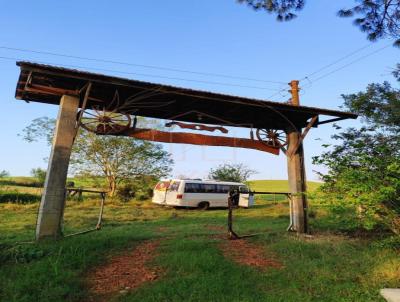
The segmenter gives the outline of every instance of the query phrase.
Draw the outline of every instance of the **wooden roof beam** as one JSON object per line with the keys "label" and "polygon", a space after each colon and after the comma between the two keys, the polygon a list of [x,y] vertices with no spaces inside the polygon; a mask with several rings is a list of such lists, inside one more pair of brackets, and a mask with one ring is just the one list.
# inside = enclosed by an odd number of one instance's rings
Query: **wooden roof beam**
{"label": "wooden roof beam", "polygon": [[210,146],[220,146],[253,149],[270,153],[275,155],[279,155],[279,148],[275,148],[267,145],[257,140],[243,138],[239,138],[218,136],[214,136],[198,134],[177,132],[169,132],[150,129],[143,129],[137,128],[117,135],[133,137],[139,139],[167,143],[175,143]]}

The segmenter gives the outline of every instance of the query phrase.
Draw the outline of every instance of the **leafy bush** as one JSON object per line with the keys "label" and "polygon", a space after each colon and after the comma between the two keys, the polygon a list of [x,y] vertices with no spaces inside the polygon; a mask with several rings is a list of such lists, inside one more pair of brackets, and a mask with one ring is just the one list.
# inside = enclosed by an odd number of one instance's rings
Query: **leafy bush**
{"label": "leafy bush", "polygon": [[117,190],[117,196],[121,201],[126,202],[134,198],[135,196],[135,191],[133,186],[132,183],[126,183],[121,185],[120,185]]}
{"label": "leafy bush", "polygon": [[9,177],[10,175],[11,174],[7,171],[5,170],[1,170],[3,171],[0,171],[0,178]]}
{"label": "leafy bush", "polygon": [[[321,176],[325,183],[320,188],[325,195],[320,200],[330,206],[332,210],[339,213],[350,209],[353,213],[352,221],[356,227],[371,230],[384,226],[390,229],[395,233],[400,234],[400,135],[400,90],[392,88],[387,82],[383,84],[372,84],[367,87],[367,91],[343,96],[348,109],[359,114],[363,117],[365,125],[359,129],[350,128],[333,136],[337,143],[333,146],[327,146],[327,151],[318,156],[313,158],[314,164],[320,164],[326,166],[329,170],[327,174]],[[333,125],[338,129],[341,127]]]}
{"label": "leafy bush", "polygon": [[34,260],[41,258],[45,255],[44,251],[40,249],[34,245],[20,245],[14,246],[4,245],[0,245],[0,263],[14,262],[17,263],[28,263]]}
{"label": "leafy bush", "polygon": [[46,170],[45,170],[41,168],[35,168],[31,170],[31,175],[36,178],[38,183],[42,186],[44,185],[46,176]]}
{"label": "leafy bush", "polygon": [[400,237],[398,236],[392,236],[376,242],[372,245],[379,247],[380,248],[389,248],[400,251]]}
{"label": "leafy bush", "polygon": [[138,191],[136,194],[135,199],[141,201],[142,201],[146,200],[150,198],[150,194],[149,196],[148,192]]}
{"label": "leafy bush", "polygon": [[21,181],[21,180],[16,181],[15,179],[9,178],[0,178],[0,185],[8,186],[6,185],[13,186],[32,187],[40,187],[44,186],[42,185],[37,181],[33,179],[31,180],[25,180]]}
{"label": "leafy bush", "polygon": [[315,209],[311,208],[308,210],[308,217],[312,219],[315,219],[317,216],[317,211]]}
{"label": "leafy bush", "polygon": [[153,189],[158,180],[153,177],[149,176],[143,176],[133,179],[129,179],[118,185],[117,196],[121,201],[126,202],[130,200],[134,199],[142,201],[151,198],[153,193]]}
{"label": "leafy bush", "polygon": [[41,197],[38,195],[31,194],[27,193],[21,193],[17,191],[0,191],[0,203],[10,203],[25,204],[34,203],[40,201]]}

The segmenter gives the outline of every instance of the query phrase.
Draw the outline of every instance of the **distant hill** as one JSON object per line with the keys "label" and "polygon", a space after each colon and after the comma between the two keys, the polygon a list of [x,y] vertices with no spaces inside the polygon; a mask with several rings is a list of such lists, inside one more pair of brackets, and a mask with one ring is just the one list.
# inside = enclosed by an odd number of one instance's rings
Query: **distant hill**
{"label": "distant hill", "polygon": [[[270,191],[283,192],[287,192],[288,190],[288,181],[286,180],[253,180],[247,182],[251,189],[251,190],[258,191]],[[309,191],[313,191],[317,189],[321,184],[322,183],[309,181],[310,182],[307,182],[308,189]]]}

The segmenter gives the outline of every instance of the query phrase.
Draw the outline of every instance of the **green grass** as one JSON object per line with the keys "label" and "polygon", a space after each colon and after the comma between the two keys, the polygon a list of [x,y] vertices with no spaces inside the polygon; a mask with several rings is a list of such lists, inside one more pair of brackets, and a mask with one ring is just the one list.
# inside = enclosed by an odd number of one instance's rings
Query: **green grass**
{"label": "green grass", "polygon": [[[250,186],[251,190],[258,191],[267,191],[284,192],[288,192],[289,188],[288,187],[288,181],[286,180],[254,180],[252,181],[248,181],[248,185]],[[321,184],[322,183],[309,181],[307,183],[308,189],[309,191],[313,191],[317,189]]]}
{"label": "green grass", "polygon": [[[16,187],[28,189],[32,187],[40,187],[36,178],[32,177],[24,176],[19,176],[15,177],[6,177],[0,178],[0,187],[7,186]],[[106,187],[106,183],[104,178],[96,177],[91,178],[77,177],[72,178],[68,178],[68,182],[74,181],[75,187]]]}
{"label": "green grass", "polygon": [[[288,181],[286,180],[254,180],[247,182],[251,190],[257,192],[289,192]],[[283,202],[286,200],[286,196],[282,195],[275,194],[263,195],[257,195],[257,198],[264,201],[275,202]],[[314,191],[322,184],[317,182],[307,182],[308,189],[309,193]]]}
{"label": "green grass", "polygon": [[[263,271],[237,264],[224,257],[217,245],[224,239],[217,239],[213,234],[222,233],[209,226],[226,227],[226,210],[201,211],[158,207],[148,202],[107,203],[104,215],[104,228],[100,231],[63,239],[57,242],[20,243],[34,239],[34,228],[38,204],[23,205],[9,204],[0,204],[0,301],[84,301],[87,294],[84,281],[88,270],[95,265],[103,263],[108,256],[133,247],[146,240],[161,239],[161,245],[154,263],[166,272],[161,278],[123,296],[114,297],[116,301],[317,301],[383,301],[379,296],[379,289],[386,287],[400,287],[400,258],[398,252],[381,244],[379,239],[356,239],[327,232],[326,221],[330,221],[329,228],[341,227],[334,225],[325,212],[316,208],[316,218],[311,220],[311,227],[316,236],[312,239],[301,238],[285,231],[288,224],[288,208],[286,203],[274,203],[258,200],[255,208],[235,210],[235,229],[239,234],[262,233],[258,236],[248,239],[264,248],[267,254],[271,254],[283,264],[284,268]],[[65,234],[92,228],[97,222],[98,200],[87,200],[82,203],[69,200],[65,213]]]}

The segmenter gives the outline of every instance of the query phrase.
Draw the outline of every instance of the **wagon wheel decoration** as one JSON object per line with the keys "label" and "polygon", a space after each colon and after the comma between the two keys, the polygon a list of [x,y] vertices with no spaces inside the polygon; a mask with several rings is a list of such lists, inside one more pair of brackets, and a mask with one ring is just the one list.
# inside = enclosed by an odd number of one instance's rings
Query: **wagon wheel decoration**
{"label": "wagon wheel decoration", "polygon": [[259,141],[268,146],[279,148],[284,146],[287,145],[287,138],[286,134],[283,130],[267,129],[257,129],[256,134],[256,135],[259,140]]}
{"label": "wagon wheel decoration", "polygon": [[98,109],[89,110],[85,109],[85,110],[79,112],[77,117],[80,117],[79,125],[85,129],[89,131],[97,134],[106,135],[117,134],[122,132],[130,128],[131,124],[131,118],[129,114],[125,114],[103,110],[96,110]]}

